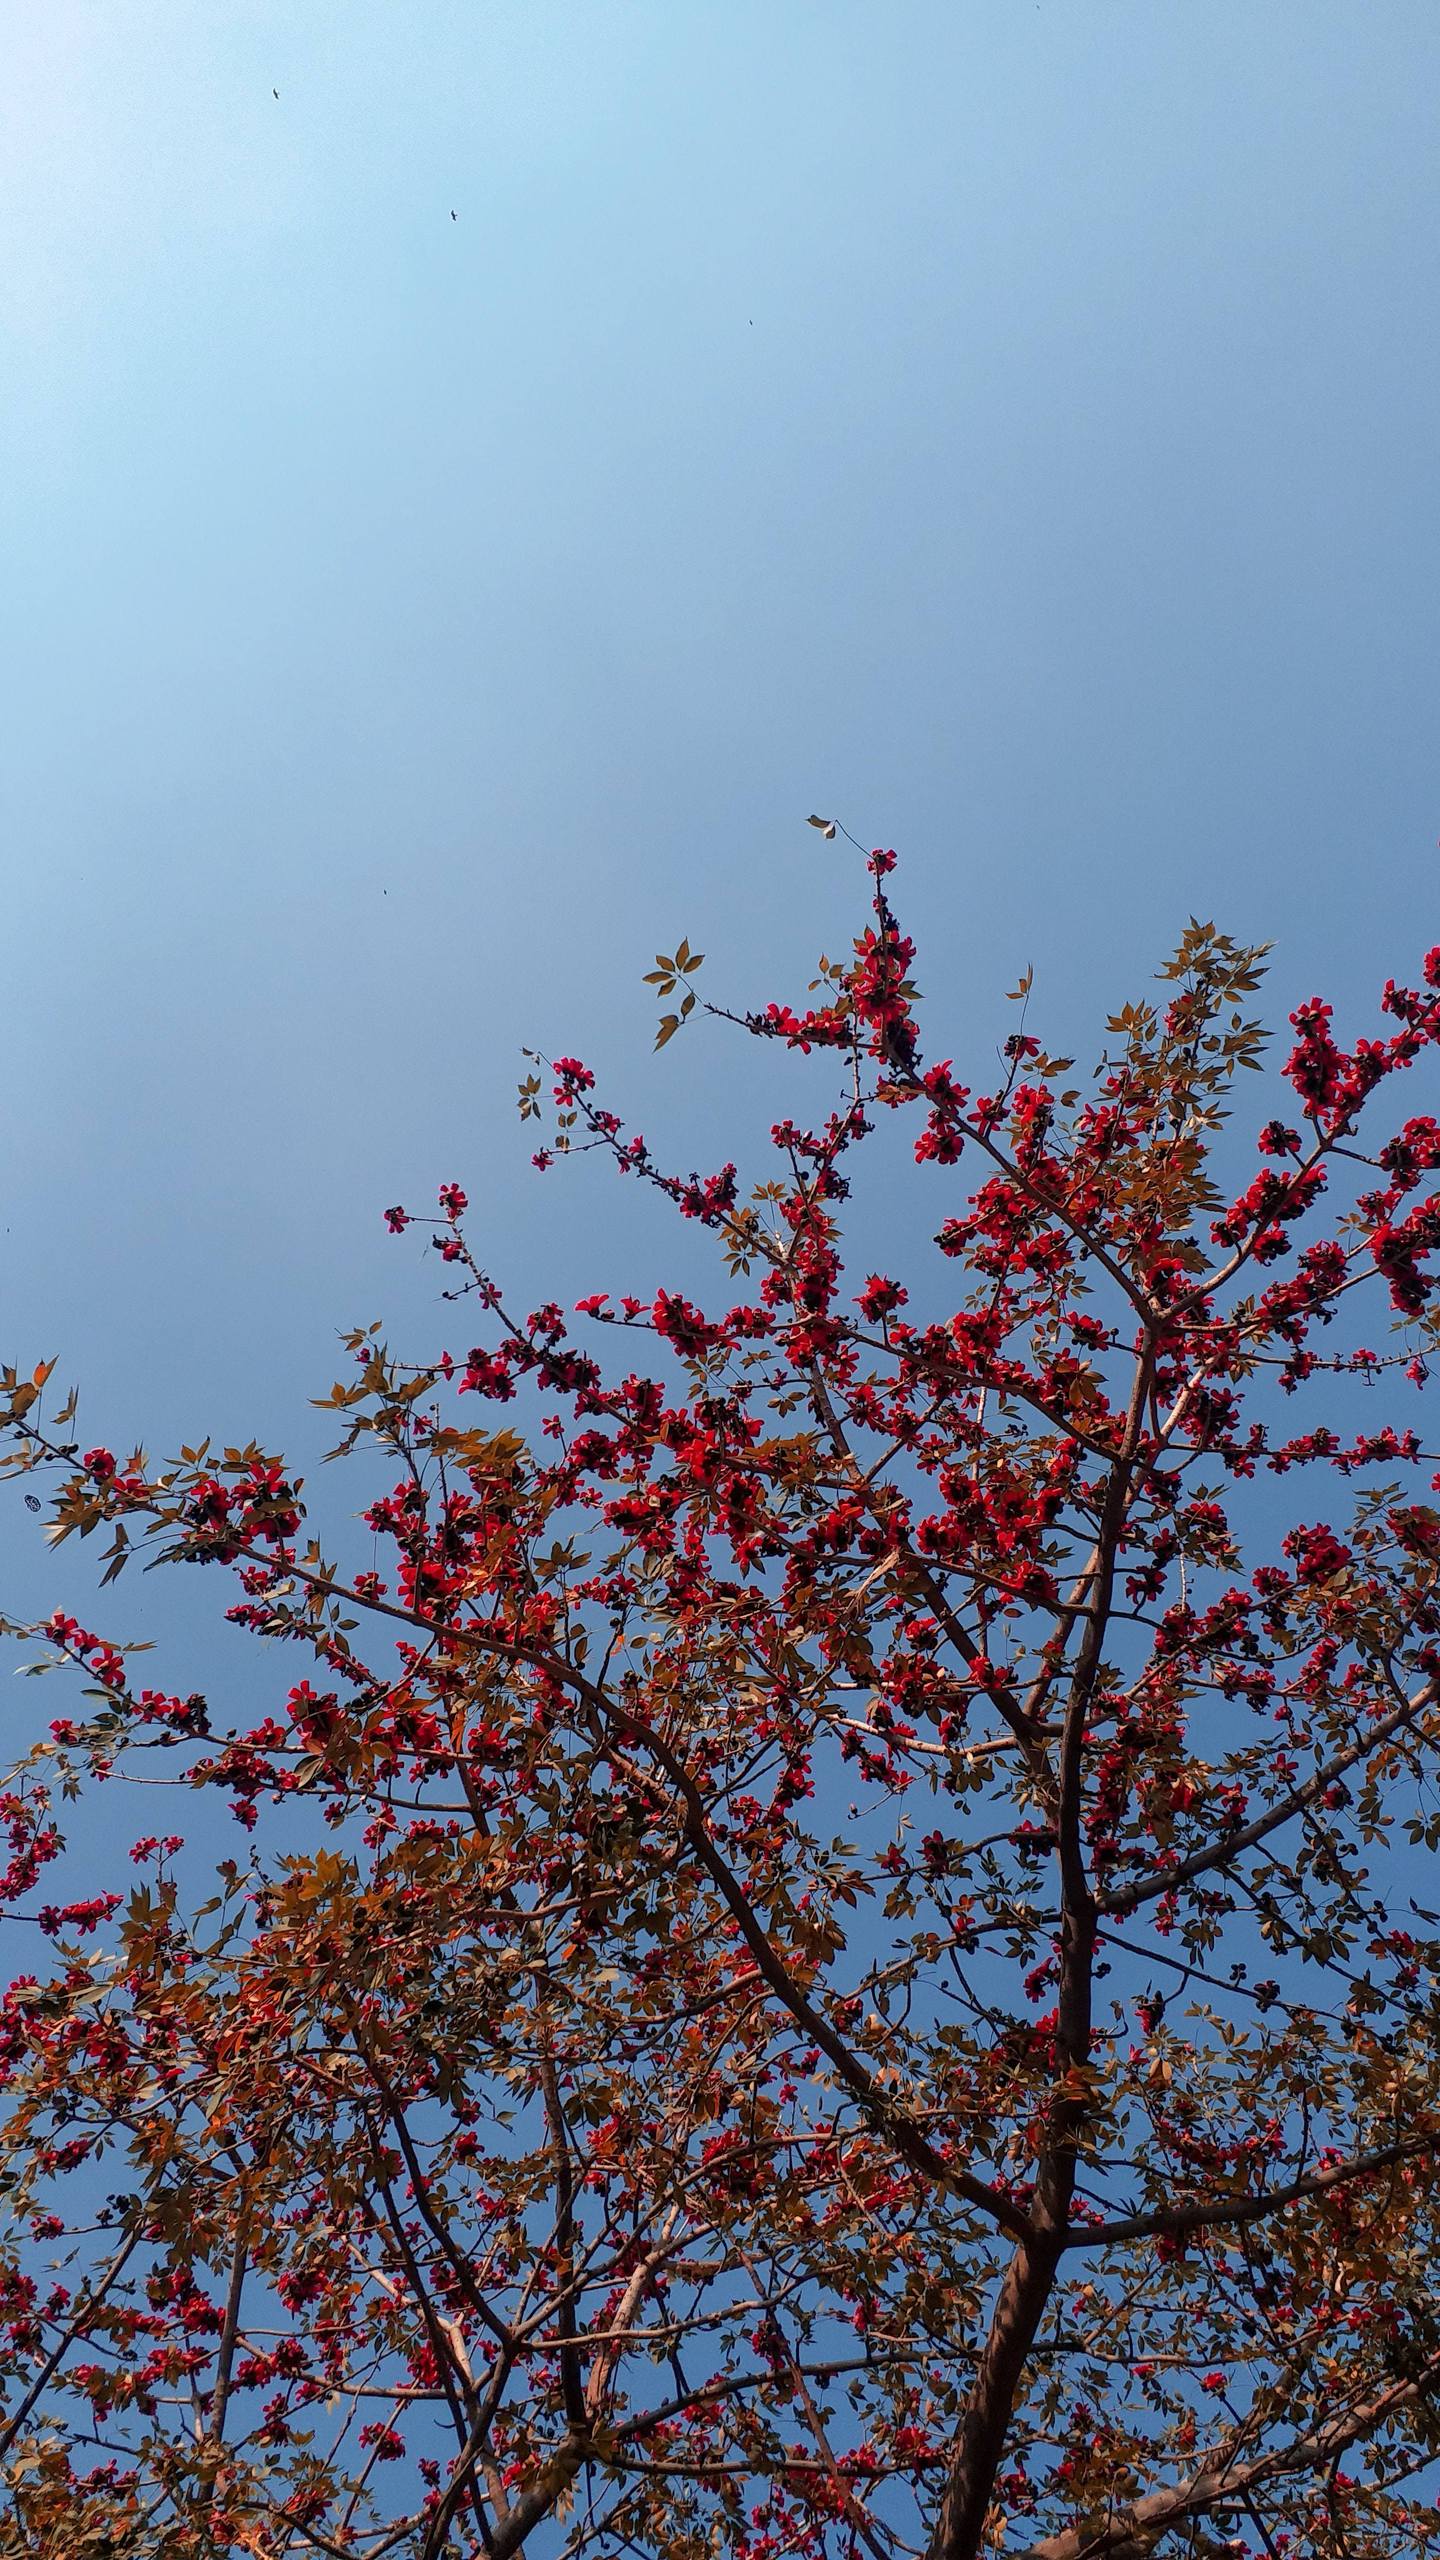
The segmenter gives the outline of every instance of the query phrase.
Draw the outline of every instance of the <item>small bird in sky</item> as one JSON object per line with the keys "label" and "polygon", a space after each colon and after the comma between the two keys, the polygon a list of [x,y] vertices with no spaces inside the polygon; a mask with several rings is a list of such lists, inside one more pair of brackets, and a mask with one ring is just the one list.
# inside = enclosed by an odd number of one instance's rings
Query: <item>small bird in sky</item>
{"label": "small bird in sky", "polygon": [[450,216],[452,222],[456,221],[458,217],[454,209],[451,209]]}
{"label": "small bird in sky", "polygon": [[272,96],[278,101],[280,93],[279,93],[278,88],[272,88]]}

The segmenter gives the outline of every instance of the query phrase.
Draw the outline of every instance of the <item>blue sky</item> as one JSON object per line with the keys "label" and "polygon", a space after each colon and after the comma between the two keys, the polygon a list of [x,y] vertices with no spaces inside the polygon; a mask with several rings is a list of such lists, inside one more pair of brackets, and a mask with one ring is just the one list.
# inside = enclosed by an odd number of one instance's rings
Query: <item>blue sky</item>
{"label": "blue sky", "polygon": [[713,992],[790,992],[853,925],[859,881],[802,823],[817,808],[902,851],[901,909],[920,930],[937,1047],[967,1061],[1010,1025],[998,996],[1033,961],[1037,1024],[1085,1047],[1196,912],[1277,946],[1277,1002],[1321,988],[1358,1001],[1435,937],[1440,14],[1424,3],[841,0],[276,0],[11,0],[0,12],[0,540],[5,561],[0,1349],[83,1381],[82,1423],[108,1441],[250,1431],[305,1444],[340,1325],[385,1313],[418,1352],[443,1337],[434,1266],[382,1234],[380,1211],[456,1176],[481,1203],[476,1235],[522,1299],[653,1279],[664,1250],[613,1188],[537,1181],[511,1106],[522,1041],[579,1051],[686,1163],[735,1152],[774,1112],[751,1061],[689,1036],[652,1066],[644,968],[683,931],[708,950]]}

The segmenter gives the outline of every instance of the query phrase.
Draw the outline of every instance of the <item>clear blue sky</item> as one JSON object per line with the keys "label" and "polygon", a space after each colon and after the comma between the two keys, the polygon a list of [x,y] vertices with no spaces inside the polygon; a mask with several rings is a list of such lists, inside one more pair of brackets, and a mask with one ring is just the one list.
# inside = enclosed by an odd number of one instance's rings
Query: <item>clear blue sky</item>
{"label": "clear blue sky", "polygon": [[652,1068],[642,969],[687,930],[720,987],[769,995],[847,931],[857,884],[802,822],[816,808],[903,852],[902,897],[958,1057],[1010,1026],[996,997],[1033,960],[1040,1021],[1078,1039],[1143,977],[1193,910],[1278,946],[1278,993],[1360,992],[1436,937],[1440,14],[1432,0],[889,0],[6,0],[0,11],[0,509],[3,513],[3,1125],[0,1129],[0,1351],[60,1357],[94,1436],[287,1430],[333,1373],[334,1328],[386,1311],[418,1351],[436,1345],[436,1267],[381,1233],[380,1210],[455,1175],[483,1202],[478,1232],[523,1297],[625,1282],[624,1192],[536,1180],[511,1107],[521,1041],[579,1050],[689,1163],[713,1151],[726,1101],[772,1116],[732,1057],[689,1037]]}

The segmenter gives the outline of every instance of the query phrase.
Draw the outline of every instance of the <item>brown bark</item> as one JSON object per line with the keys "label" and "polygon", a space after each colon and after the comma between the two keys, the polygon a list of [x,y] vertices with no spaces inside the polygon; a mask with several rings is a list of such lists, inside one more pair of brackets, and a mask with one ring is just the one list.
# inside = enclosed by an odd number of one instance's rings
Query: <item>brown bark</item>
{"label": "brown bark", "polygon": [[1097,1914],[1083,1853],[1083,1749],[1111,1606],[1116,1562],[1143,1426],[1153,1364],[1147,1343],[1138,1353],[1123,1438],[1106,1488],[1085,1622],[1067,1699],[1056,1794],[1061,1897],[1060,1968],[1055,2047],[1055,2075],[1037,2167],[1032,2231],[1015,2249],[1003,2280],[984,2348],[952,2448],[950,2465],[927,2560],[976,2560],[1027,2362],[1048,2305],[1069,2233],[1069,2216],[1089,2107],[1084,2077],[1090,2054]]}

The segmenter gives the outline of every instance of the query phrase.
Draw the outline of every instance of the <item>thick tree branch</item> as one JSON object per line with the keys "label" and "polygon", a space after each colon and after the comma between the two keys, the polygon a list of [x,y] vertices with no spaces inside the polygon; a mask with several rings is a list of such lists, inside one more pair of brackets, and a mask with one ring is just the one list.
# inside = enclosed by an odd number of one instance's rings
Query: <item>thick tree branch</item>
{"label": "thick tree branch", "polygon": [[1243,2504],[1256,2488],[1297,2473],[1319,2472],[1355,2444],[1368,2438],[1384,2423],[1431,2395],[1440,2377],[1440,2355],[1429,2359],[1419,2376],[1394,2385],[1354,2410],[1249,2462],[1212,2461],[1186,2481],[1148,2494],[1099,2519],[1090,2519],[1026,2547],[1014,2560],[1132,2560],[1132,2556],[1150,2552],[1161,2532],[1220,2509]]}
{"label": "thick tree branch", "polygon": [[1106,1487],[1084,1631],[1067,1695],[1059,1780],[1058,1833],[1061,1892],[1060,1982],[1056,2016],[1055,2073],[1037,2165],[1032,2230],[1010,2261],[952,2449],[951,2461],[927,2560],[976,2560],[1023,2375],[1050,2298],[1066,2241],[1082,2140],[1091,2105],[1087,2082],[1092,2026],[1092,1997],[1097,1913],[1085,1866],[1082,1838],[1084,1747],[1109,1617],[1116,1565],[1143,1428],[1153,1355],[1147,1339],[1137,1353],[1124,1437]]}
{"label": "thick tree branch", "polygon": [[1332,1757],[1307,1780],[1266,1811],[1178,1861],[1099,1896],[1098,1906],[1101,1917],[1123,1916],[1143,1904],[1173,1891],[1201,1875],[1228,1865],[1246,1849],[1255,1846],[1319,1800],[1330,1786],[1412,1723],[1440,1697],[1440,1683],[1431,1678],[1412,1697],[1369,1728],[1357,1741]]}
{"label": "thick tree branch", "polygon": [[1211,2227],[1233,2228],[1260,2222],[1296,2203],[1331,2192],[1403,2162],[1432,2155],[1440,2146],[1440,2130],[1361,2154],[1266,2194],[1240,2194],[1133,2216],[1094,2228],[1072,2227],[1065,2242],[1068,2249],[1093,2249],[1153,2236],[1185,2233]]}

